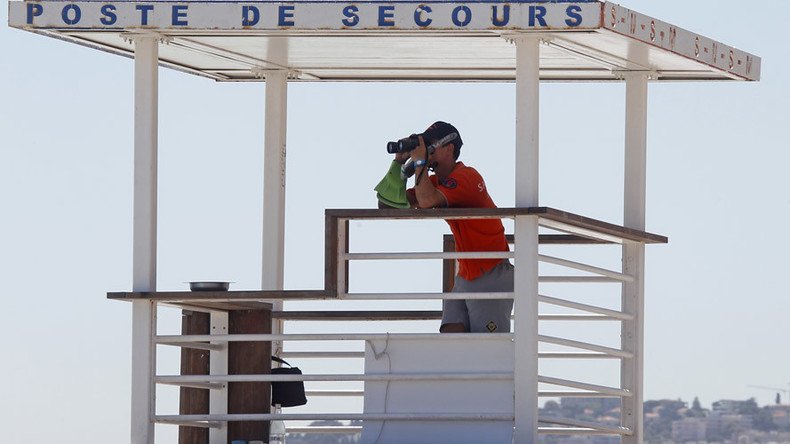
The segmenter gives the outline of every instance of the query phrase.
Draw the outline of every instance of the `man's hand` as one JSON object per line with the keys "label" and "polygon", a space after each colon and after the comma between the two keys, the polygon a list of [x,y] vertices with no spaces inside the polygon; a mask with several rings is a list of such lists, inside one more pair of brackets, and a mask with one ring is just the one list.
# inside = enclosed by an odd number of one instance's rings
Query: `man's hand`
{"label": "man's hand", "polygon": [[423,160],[427,158],[427,149],[424,141],[422,136],[418,136],[419,143],[418,147],[411,151],[410,156],[412,160]]}
{"label": "man's hand", "polygon": [[410,158],[411,153],[407,152],[399,152],[401,153],[396,153],[395,156],[394,161],[403,164]]}
{"label": "man's hand", "polygon": [[[419,179],[414,188],[417,207],[422,208],[447,207],[447,202],[446,197],[439,191],[435,187],[424,170],[431,164],[429,160],[424,165],[415,168],[417,178]],[[420,135],[419,140],[419,146],[411,152],[411,157],[412,161],[422,161],[426,160],[427,154],[427,150],[423,139]]]}

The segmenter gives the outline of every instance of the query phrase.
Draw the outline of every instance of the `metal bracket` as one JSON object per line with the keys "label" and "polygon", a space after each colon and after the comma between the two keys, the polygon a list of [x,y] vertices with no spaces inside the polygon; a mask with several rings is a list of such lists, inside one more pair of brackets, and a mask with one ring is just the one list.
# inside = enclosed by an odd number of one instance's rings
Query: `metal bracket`
{"label": "metal bracket", "polygon": [[658,80],[660,77],[660,73],[656,71],[651,70],[641,71],[613,70],[612,73],[619,80],[625,80],[629,78],[637,77],[644,77],[648,80]]}
{"label": "metal bracket", "polygon": [[553,37],[545,34],[539,33],[505,33],[500,36],[505,39],[507,42],[515,45],[518,40],[531,39],[539,39],[540,43],[547,45],[553,40]]}
{"label": "metal bracket", "polygon": [[302,72],[298,70],[286,69],[275,69],[258,67],[254,67],[249,70],[256,78],[265,80],[267,76],[276,73],[287,73],[287,80],[297,80],[302,78]]}
{"label": "metal bracket", "polygon": [[160,43],[165,45],[169,44],[173,41],[173,37],[171,36],[155,32],[139,31],[141,32],[128,32],[120,34],[120,37],[126,42],[132,45],[138,40],[144,38],[156,38]]}

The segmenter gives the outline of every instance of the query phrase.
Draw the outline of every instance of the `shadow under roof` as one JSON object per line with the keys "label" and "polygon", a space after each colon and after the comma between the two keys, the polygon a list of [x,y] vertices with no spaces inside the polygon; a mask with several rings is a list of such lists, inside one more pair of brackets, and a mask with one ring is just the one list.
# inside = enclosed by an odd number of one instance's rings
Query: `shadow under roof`
{"label": "shadow under roof", "polygon": [[629,73],[647,73],[655,80],[760,80],[760,61],[758,57],[609,2],[590,1],[540,2],[475,2],[338,2],[332,1],[254,2],[219,1],[183,2],[76,1],[9,2],[9,26],[132,57],[135,35],[155,33],[162,38],[159,54],[161,65],[222,81],[263,81],[267,71],[287,69],[292,80],[315,81],[511,81],[515,80],[516,50],[511,40],[525,34],[539,34],[544,43],[540,55],[541,79],[560,81],[618,81]]}

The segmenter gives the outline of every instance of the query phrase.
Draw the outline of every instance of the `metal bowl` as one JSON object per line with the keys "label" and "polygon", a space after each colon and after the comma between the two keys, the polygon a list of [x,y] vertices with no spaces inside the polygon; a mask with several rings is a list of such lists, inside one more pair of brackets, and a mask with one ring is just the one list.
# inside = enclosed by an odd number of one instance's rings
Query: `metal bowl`
{"label": "metal bowl", "polygon": [[202,281],[198,282],[189,282],[191,292],[192,291],[228,291],[230,282],[220,282],[216,281],[212,282],[206,281]]}

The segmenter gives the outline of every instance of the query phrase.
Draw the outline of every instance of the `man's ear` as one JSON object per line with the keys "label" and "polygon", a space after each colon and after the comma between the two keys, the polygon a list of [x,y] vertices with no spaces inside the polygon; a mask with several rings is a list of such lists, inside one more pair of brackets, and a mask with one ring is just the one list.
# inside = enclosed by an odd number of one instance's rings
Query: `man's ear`
{"label": "man's ear", "polygon": [[460,150],[458,150],[458,156],[454,155],[456,154],[456,149],[455,144],[451,142],[450,145],[452,146],[453,154],[453,159],[456,160],[460,157]]}

